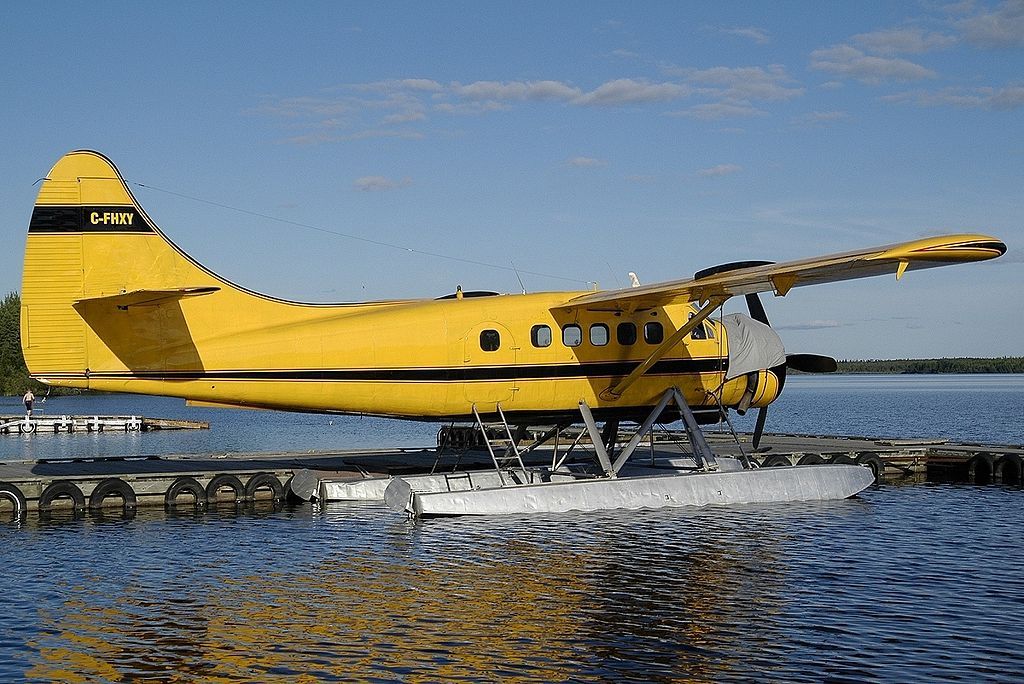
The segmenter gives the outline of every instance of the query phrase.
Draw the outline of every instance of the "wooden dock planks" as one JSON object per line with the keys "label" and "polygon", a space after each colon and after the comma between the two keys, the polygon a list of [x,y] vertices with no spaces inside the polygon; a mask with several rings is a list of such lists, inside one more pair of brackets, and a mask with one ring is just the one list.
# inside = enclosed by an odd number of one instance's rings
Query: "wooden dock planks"
{"label": "wooden dock planks", "polygon": [[155,430],[208,429],[210,423],[203,421],[180,420],[131,416],[90,415],[84,416],[61,415],[37,415],[32,417],[22,416],[0,416],[0,435],[91,432],[131,432]]}

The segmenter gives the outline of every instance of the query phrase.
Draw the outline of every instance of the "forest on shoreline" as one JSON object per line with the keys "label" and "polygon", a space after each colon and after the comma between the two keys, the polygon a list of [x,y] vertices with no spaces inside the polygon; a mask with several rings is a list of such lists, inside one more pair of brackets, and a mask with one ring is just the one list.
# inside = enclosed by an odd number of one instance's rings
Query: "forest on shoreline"
{"label": "forest on shoreline", "polygon": [[[1004,357],[1000,358],[955,358],[895,360],[839,360],[839,374],[935,374],[954,373],[961,374],[984,373],[1024,373],[1024,357]],[[20,344],[20,294],[11,292],[0,303],[0,394],[7,396],[22,395],[30,386],[35,393],[46,389],[44,385],[29,379]],[[51,393],[77,392],[54,388]]]}
{"label": "forest on shoreline", "polygon": [[838,373],[843,374],[959,374],[1024,373],[1024,357],[977,358],[973,357],[960,358],[873,360],[846,360],[838,361]]}

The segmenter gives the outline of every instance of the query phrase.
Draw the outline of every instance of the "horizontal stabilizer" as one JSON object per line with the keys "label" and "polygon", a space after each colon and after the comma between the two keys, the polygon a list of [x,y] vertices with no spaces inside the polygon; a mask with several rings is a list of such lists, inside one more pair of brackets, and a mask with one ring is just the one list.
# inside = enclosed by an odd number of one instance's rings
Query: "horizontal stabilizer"
{"label": "horizontal stabilizer", "polygon": [[209,294],[221,290],[215,286],[191,287],[158,290],[148,289],[141,289],[114,295],[107,295],[80,299],[74,302],[75,307],[88,303],[104,303],[116,306],[121,309],[126,309],[131,306],[151,306],[173,300]]}

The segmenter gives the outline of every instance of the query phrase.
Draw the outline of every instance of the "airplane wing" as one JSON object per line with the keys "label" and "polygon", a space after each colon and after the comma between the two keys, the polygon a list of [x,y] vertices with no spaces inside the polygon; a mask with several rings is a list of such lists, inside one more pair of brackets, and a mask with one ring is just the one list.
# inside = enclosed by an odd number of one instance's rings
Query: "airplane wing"
{"label": "airplane wing", "polygon": [[684,302],[703,302],[713,299],[770,291],[782,297],[795,287],[869,277],[893,273],[898,279],[907,271],[991,259],[1002,255],[1006,250],[1005,244],[996,238],[978,234],[961,234],[926,238],[908,242],[782,263],[750,262],[711,268],[696,274],[694,278],[585,294],[567,301],[561,308],[585,307],[591,309],[637,310]]}

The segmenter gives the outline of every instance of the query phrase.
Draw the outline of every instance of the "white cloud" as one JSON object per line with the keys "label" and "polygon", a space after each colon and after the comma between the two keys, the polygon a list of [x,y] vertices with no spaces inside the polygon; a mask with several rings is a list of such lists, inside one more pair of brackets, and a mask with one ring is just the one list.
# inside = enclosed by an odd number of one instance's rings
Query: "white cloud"
{"label": "white cloud", "polygon": [[616,49],[611,52],[610,55],[617,58],[630,60],[639,59],[641,55],[635,52],[624,49]]}
{"label": "white cloud", "polygon": [[695,105],[684,110],[669,113],[673,116],[678,116],[708,121],[732,118],[746,118],[756,116],[764,116],[768,113],[747,104],[714,103]]}
{"label": "white cloud", "polygon": [[448,114],[461,115],[477,115],[496,111],[500,111],[509,109],[508,105],[503,103],[491,100],[483,101],[452,103],[439,103],[434,105],[434,110]]}
{"label": "white cloud", "polygon": [[850,116],[844,111],[833,110],[831,111],[814,111],[792,118],[791,123],[798,126],[816,126],[846,119]]}
{"label": "white cloud", "polygon": [[607,161],[595,158],[580,156],[575,156],[566,161],[568,165],[581,168],[598,167],[607,165]]}
{"label": "white cloud", "polygon": [[658,81],[636,78],[613,79],[598,84],[590,90],[559,80],[514,81],[482,80],[466,83],[419,78],[395,79],[356,84],[344,84],[324,89],[316,96],[269,99],[252,111],[256,113],[294,120],[291,128],[300,130],[284,141],[297,144],[329,143],[378,137],[421,138],[425,135],[423,123],[440,115],[481,115],[518,106],[548,102],[577,107],[647,107],[697,96],[705,101],[674,114],[700,120],[761,116],[767,113],[752,105],[751,101],[774,101],[787,100],[803,94],[803,88],[794,86],[782,66],[772,65],[767,67],[717,67],[701,70],[678,70],[684,78]]}
{"label": "white cloud", "polygon": [[1011,86],[994,91],[988,99],[989,107],[995,110],[1007,110],[1016,109],[1024,105],[1024,86],[1019,85],[1015,86]]}
{"label": "white cloud", "polygon": [[662,102],[683,98],[690,94],[690,89],[683,85],[669,82],[653,83],[641,80],[627,79],[617,79],[603,84],[591,91],[576,97],[572,100],[574,104],[609,106],[631,104]]}
{"label": "white cloud", "polygon": [[330,89],[337,91],[346,91],[350,90],[382,92],[400,92],[409,90],[425,92],[439,92],[444,90],[444,86],[438,82],[430,79],[422,79],[410,78],[378,81],[360,84],[347,84]]}
{"label": "white cloud", "polygon": [[709,177],[715,177],[727,175],[742,171],[742,167],[735,164],[720,164],[712,167],[699,170],[697,172],[698,176]]}
{"label": "white cloud", "polygon": [[870,84],[876,84],[886,81],[910,81],[936,77],[936,73],[911,61],[900,58],[890,58],[867,55],[863,51],[848,45],[836,45],[831,47],[814,50],[811,54],[811,68],[836,74]]}
{"label": "white cloud", "polygon": [[383,176],[365,176],[355,180],[353,184],[354,188],[361,191],[370,192],[381,192],[411,185],[411,179],[405,178],[397,181]]}
{"label": "white cloud", "polygon": [[362,140],[378,138],[391,138],[415,140],[422,139],[423,134],[415,131],[385,129],[379,128],[372,128],[363,130],[344,136],[338,136],[336,140]]}
{"label": "white cloud", "polygon": [[385,125],[407,123],[424,120],[427,116],[421,111],[409,111],[402,113],[398,113],[386,116],[381,122]]}
{"label": "white cloud", "polygon": [[971,89],[955,88],[948,88],[937,90],[914,90],[882,97],[883,102],[910,103],[925,107],[950,106],[995,111],[1009,111],[1024,107],[1024,85],[1017,84],[999,88],[984,87]]}
{"label": "white cloud", "polygon": [[751,39],[756,43],[761,45],[768,44],[770,40],[767,30],[762,28],[752,27],[744,27],[740,28],[726,28],[720,29],[723,33]]}
{"label": "white cloud", "polygon": [[983,11],[955,22],[955,26],[962,31],[966,40],[975,45],[986,48],[996,48],[1024,46],[1024,0],[1005,0],[993,11]]}
{"label": "white cloud", "polygon": [[868,33],[859,34],[852,37],[852,41],[869,51],[877,54],[890,55],[901,53],[919,54],[951,47],[957,42],[956,37],[936,32],[926,31],[920,28],[910,28],[881,30]]}
{"label": "white cloud", "polygon": [[459,97],[477,100],[512,101],[543,100],[570,100],[581,95],[581,90],[558,81],[545,80],[534,82],[514,82],[480,81],[464,85],[455,82],[449,87],[450,92]]}
{"label": "white cloud", "polygon": [[790,86],[793,80],[781,65],[770,65],[766,67],[714,67],[702,70],[670,68],[691,83],[710,87],[702,93],[724,100],[751,100],[782,101],[801,96],[804,92],[803,88]]}
{"label": "white cloud", "polygon": [[406,88],[414,90],[432,92],[438,92],[443,90],[443,86],[436,81],[428,79],[405,79],[398,82]]}

